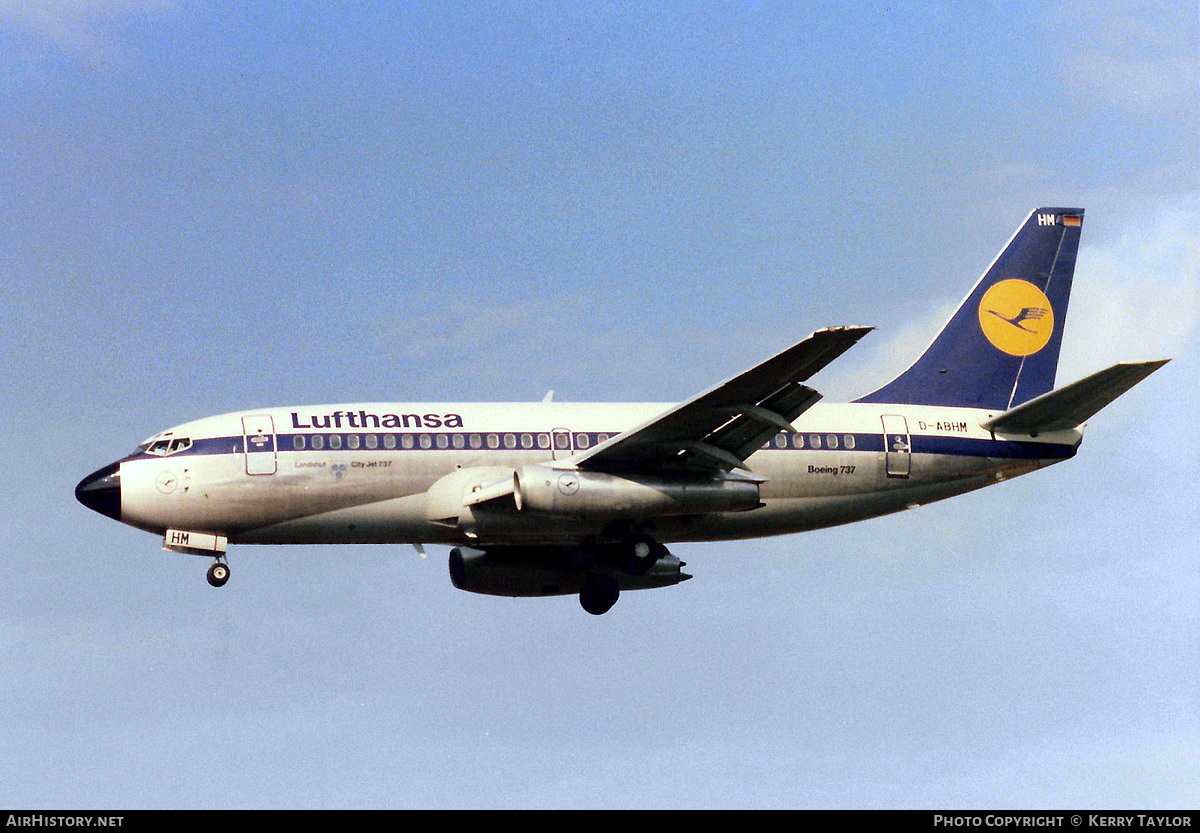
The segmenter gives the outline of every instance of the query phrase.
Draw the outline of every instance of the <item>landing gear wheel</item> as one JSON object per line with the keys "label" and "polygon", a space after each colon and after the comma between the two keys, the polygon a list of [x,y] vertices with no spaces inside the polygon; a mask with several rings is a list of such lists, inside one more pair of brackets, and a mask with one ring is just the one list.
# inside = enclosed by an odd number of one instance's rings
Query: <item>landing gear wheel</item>
{"label": "landing gear wheel", "polygon": [[207,572],[207,580],[210,585],[214,587],[221,587],[228,581],[229,575],[229,569],[227,565],[219,561],[213,563],[209,568]]}
{"label": "landing gear wheel", "polygon": [[602,615],[612,608],[618,599],[620,591],[619,582],[611,575],[601,574],[588,577],[580,593],[580,603],[584,610],[593,615]]}

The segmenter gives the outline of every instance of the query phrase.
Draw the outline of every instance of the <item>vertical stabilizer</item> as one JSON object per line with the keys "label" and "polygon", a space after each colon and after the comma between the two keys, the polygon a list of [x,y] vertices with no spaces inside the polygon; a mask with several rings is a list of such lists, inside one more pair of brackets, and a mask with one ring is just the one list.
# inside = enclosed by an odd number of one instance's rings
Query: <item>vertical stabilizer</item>
{"label": "vertical stabilizer", "polygon": [[940,405],[1006,410],[1053,389],[1083,218],[1083,208],[1037,208],[1027,218],[924,353],[904,373],[858,402]]}

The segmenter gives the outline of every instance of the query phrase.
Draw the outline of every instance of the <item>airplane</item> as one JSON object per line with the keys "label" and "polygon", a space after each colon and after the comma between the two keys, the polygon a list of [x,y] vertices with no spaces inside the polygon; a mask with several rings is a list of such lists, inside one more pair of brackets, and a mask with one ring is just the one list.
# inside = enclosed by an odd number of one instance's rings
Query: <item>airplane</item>
{"label": "airplane", "polygon": [[871,327],[841,326],[822,329],[765,361],[679,404],[665,403],[530,403],[363,403],[245,410],[188,422],[153,435],[128,454],[81,480],[74,494],[90,510],[162,537],[164,550],[212,558],[206,579],[217,588],[229,579],[228,544],[389,543],[451,546],[448,563],[452,585],[469,592],[514,597],[577,595],[584,610],[597,616],[611,609],[622,591],[673,586],[692,578],[666,544],[743,539],[802,532],[903,511],[1022,475],[1074,457],[1088,419],[1169,360],[1120,363],[1055,390],[1055,379],[1084,210],[1044,206],[1029,214],[923,353],[891,382],[849,403],[830,404],[804,382],[858,342]]}

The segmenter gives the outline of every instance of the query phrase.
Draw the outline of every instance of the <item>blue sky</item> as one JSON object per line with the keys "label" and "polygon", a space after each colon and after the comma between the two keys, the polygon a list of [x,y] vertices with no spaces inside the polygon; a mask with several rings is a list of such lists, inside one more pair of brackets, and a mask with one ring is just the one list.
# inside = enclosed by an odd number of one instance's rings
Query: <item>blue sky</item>
{"label": "blue sky", "polygon": [[[1197,13],[1185,4],[654,4],[271,4],[260,6],[146,0],[0,1],[0,321],[4,337],[2,435],[13,476],[4,496],[5,586],[0,616],[0,804],[67,807],[1195,807],[1200,713],[1195,442],[1200,233]],[[1059,380],[1069,381],[1120,360],[1172,356],[1174,361],[1096,419],[1076,460],[1007,484],[893,517],[797,537],[676,547],[696,579],[673,589],[627,594],[608,616],[588,617],[573,599],[505,601],[452,589],[441,547],[422,560],[406,547],[242,548],[230,553],[234,579],[219,593],[203,582],[203,564],[76,505],[73,484],[155,431],[206,414],[273,404],[398,400],[618,400],[680,400],[826,325],[869,324],[879,328],[814,382],[832,400],[866,392],[913,359],[1029,210],[1058,203],[1088,208]]]}

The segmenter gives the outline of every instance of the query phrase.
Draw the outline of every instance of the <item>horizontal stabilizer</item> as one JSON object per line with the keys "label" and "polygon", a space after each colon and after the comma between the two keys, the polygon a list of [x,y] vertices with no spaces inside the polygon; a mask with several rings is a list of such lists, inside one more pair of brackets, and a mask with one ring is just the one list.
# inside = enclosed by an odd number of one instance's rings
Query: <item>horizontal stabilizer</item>
{"label": "horizontal stabilizer", "polygon": [[1072,429],[1084,423],[1092,416],[1170,360],[1165,359],[1135,363],[1121,363],[1068,385],[1035,398],[982,423],[982,427],[994,432],[1035,435],[1043,432]]}

